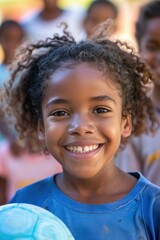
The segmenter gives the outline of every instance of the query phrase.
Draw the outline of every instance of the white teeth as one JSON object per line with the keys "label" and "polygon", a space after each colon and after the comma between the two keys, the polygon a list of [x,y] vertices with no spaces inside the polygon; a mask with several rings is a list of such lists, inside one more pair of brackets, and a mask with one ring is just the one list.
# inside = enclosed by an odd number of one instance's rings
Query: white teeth
{"label": "white teeth", "polygon": [[68,150],[75,153],[86,153],[97,149],[99,145],[93,145],[89,146],[83,146],[85,147],[79,146],[70,146],[66,147],[67,149]]}

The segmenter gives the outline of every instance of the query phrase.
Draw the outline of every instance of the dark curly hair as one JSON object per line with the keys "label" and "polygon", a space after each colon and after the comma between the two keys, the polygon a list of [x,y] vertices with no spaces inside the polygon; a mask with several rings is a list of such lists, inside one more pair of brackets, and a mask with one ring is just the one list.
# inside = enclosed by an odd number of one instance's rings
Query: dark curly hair
{"label": "dark curly hair", "polygon": [[140,8],[138,20],[137,20],[135,28],[135,36],[139,46],[142,38],[146,30],[146,28],[148,21],[154,18],[159,17],[160,17],[160,1],[152,1],[144,5]]}
{"label": "dark curly hair", "polygon": [[41,108],[46,86],[52,75],[59,68],[63,68],[64,64],[86,63],[90,63],[110,77],[117,88],[122,99],[122,115],[124,118],[128,114],[132,114],[133,128],[133,133],[137,135],[149,129],[149,127],[153,129],[155,118],[151,100],[146,95],[148,84],[153,80],[152,76],[147,67],[127,44],[119,41],[112,41],[106,37],[107,25],[107,22],[100,26],[94,36],[90,39],[78,42],[77,43],[67,31],[65,25],[64,29],[64,33],[62,36],[56,35],[38,43],[29,45],[21,51],[18,55],[16,64],[12,67],[12,76],[6,87],[6,98],[8,101],[8,112],[12,112],[16,119],[16,126],[20,137],[28,147],[30,143],[30,148],[38,151],[45,147],[38,142],[37,131],[38,120],[42,118]]}

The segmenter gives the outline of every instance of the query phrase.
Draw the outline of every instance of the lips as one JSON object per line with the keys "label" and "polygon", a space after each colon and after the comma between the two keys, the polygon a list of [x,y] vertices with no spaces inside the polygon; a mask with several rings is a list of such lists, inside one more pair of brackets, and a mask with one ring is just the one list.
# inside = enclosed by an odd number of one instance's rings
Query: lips
{"label": "lips", "polygon": [[69,151],[75,153],[86,153],[91,152],[97,149],[98,149],[99,145],[100,144],[93,144],[95,145],[91,145],[87,146],[89,145],[83,146],[71,146],[73,145],[69,146],[64,147]]}
{"label": "lips", "polygon": [[88,160],[86,159],[90,160],[94,158],[92,157],[95,157],[101,149],[102,148],[104,144],[97,144],[93,143],[95,144],[85,144],[87,145],[81,144],[75,145],[70,144],[64,147],[66,151],[67,151],[69,155],[72,159],[73,160],[77,161],[82,160],[80,161],[84,160]]}

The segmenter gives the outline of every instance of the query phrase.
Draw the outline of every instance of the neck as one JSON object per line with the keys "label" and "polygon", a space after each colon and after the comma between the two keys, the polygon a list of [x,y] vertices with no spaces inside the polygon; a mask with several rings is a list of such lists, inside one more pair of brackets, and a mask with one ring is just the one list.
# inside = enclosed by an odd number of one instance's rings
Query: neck
{"label": "neck", "polygon": [[82,180],[78,179],[73,178],[75,177],[69,176],[65,172],[62,174],[57,176],[56,182],[59,188],[67,195],[71,198],[79,202],[96,204],[101,203],[112,202],[117,200],[127,194],[131,189],[134,185],[136,181],[133,177],[125,173],[118,169],[119,168],[114,167],[111,171],[107,171],[103,169],[103,174],[101,171],[101,176],[97,176],[91,179]]}

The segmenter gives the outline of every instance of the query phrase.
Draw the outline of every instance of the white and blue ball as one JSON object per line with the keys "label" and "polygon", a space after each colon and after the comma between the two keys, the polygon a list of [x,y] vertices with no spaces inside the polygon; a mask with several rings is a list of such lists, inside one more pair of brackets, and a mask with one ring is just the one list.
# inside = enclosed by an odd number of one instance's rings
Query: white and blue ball
{"label": "white and blue ball", "polygon": [[74,240],[73,236],[65,224],[57,217],[55,215],[44,209],[30,204],[25,204],[21,203],[19,204],[13,203],[15,204],[7,204],[0,207],[0,239],[3,240]]}

